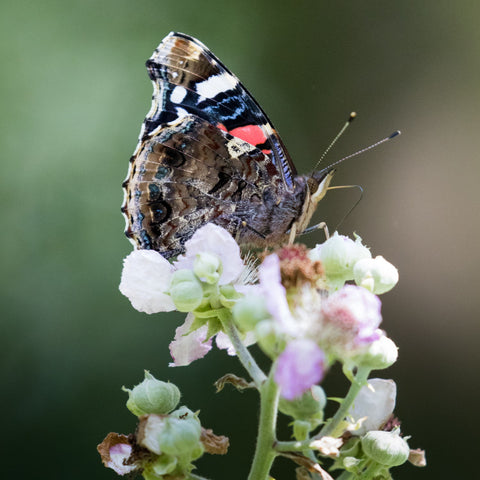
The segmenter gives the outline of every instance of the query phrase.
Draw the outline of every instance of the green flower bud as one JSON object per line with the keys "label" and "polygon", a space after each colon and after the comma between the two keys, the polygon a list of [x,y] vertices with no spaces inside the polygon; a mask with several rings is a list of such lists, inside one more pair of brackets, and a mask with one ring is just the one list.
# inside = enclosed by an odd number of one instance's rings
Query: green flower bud
{"label": "green flower bud", "polygon": [[398,466],[406,462],[408,458],[410,449],[407,442],[402,438],[400,436],[398,431],[387,432],[385,431],[369,431],[361,440],[363,450],[368,457],[380,464],[389,467]]}
{"label": "green flower bud", "polygon": [[323,418],[323,410],[327,402],[325,393],[322,387],[318,385],[314,385],[311,389],[306,392],[301,396],[293,400],[287,400],[281,396],[279,404],[279,410],[283,413],[292,417],[297,420],[317,420],[321,421]]}
{"label": "green flower bud", "polygon": [[[195,458],[203,452],[203,446],[200,440],[201,434],[201,425],[197,416],[186,407],[181,407],[169,416],[162,431],[159,441],[159,445],[162,452],[179,457],[195,451]],[[192,459],[190,456],[189,461]]]}
{"label": "green flower bud", "polygon": [[230,309],[233,307],[242,296],[239,292],[236,291],[233,285],[227,284],[228,285],[223,285],[219,287],[220,295],[220,301],[223,306]]}
{"label": "green flower bud", "polygon": [[221,262],[218,256],[207,252],[202,252],[197,255],[194,261],[194,265],[193,270],[197,277],[209,284],[213,284],[217,283],[220,277],[222,270]]}
{"label": "green flower bud", "polygon": [[190,312],[199,307],[203,299],[203,291],[201,283],[192,271],[183,269],[176,271],[173,275],[170,290],[171,297],[178,311],[185,312]]}
{"label": "green flower bud", "polygon": [[266,307],[264,298],[258,295],[252,295],[242,298],[235,304],[232,311],[234,320],[238,326],[243,331],[252,331],[258,323],[270,317],[269,313]]}
{"label": "green flower bud", "polygon": [[189,282],[198,281],[198,279],[192,271],[188,269],[181,269],[177,270],[173,273],[170,285],[173,286],[179,283],[185,282]]}
{"label": "green flower bud", "polygon": [[382,335],[379,339],[371,343],[366,350],[362,351],[362,353],[353,357],[352,361],[355,365],[360,366],[368,367],[372,370],[379,370],[387,368],[397,361],[398,355],[398,348],[392,340],[384,335]]}
{"label": "green flower bud", "polygon": [[381,256],[378,256],[373,259],[371,258],[365,258],[358,261],[355,265],[353,270],[355,283],[358,285],[368,289],[374,294],[379,295],[390,290],[395,286],[399,279],[398,270]]}
{"label": "green flower bud", "polygon": [[146,370],[145,373],[145,379],[131,390],[123,387],[124,391],[128,392],[129,396],[126,406],[134,415],[139,416],[152,413],[159,414],[166,414],[176,408],[180,400],[181,394],[179,390],[174,384],[165,382],[158,380]]}
{"label": "green flower bud", "polygon": [[272,358],[275,358],[285,347],[285,341],[281,339],[279,332],[277,332],[274,322],[270,320],[261,320],[255,327],[255,336],[259,345],[264,352],[266,354]]}
{"label": "green flower bud", "polygon": [[357,236],[355,241],[345,236],[336,233],[322,244],[311,250],[309,256],[312,261],[320,260],[325,270],[327,282],[332,288],[337,289],[341,288],[345,282],[354,278],[353,269],[354,265],[360,260],[364,258],[371,258],[371,254],[368,248],[361,244],[361,238]]}
{"label": "green flower bud", "polygon": [[169,415],[158,415],[152,414],[147,416],[141,417],[137,435],[137,440],[139,444],[153,453],[160,455],[165,455],[175,457],[178,459],[179,464],[186,465],[203,454],[203,446],[200,440],[201,434],[201,426],[197,417],[189,410],[185,407],[180,407],[182,408]]}

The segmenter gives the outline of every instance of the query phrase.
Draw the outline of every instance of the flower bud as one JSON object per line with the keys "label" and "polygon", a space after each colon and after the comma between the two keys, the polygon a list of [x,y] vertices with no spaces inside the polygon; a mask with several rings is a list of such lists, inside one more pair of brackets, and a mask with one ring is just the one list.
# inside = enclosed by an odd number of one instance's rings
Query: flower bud
{"label": "flower bud", "polygon": [[400,436],[398,431],[387,432],[385,431],[369,431],[361,440],[362,448],[367,456],[382,465],[389,467],[398,466],[406,462],[408,458],[410,450],[406,441],[402,438]]}
{"label": "flower bud", "polygon": [[181,395],[179,390],[174,384],[165,382],[158,380],[146,370],[145,373],[145,379],[131,390],[123,387],[124,391],[128,392],[129,396],[126,406],[134,415],[139,416],[152,413],[159,414],[166,414],[176,408],[180,400]]}
{"label": "flower bud", "polygon": [[283,397],[280,397],[279,406],[279,410],[283,413],[292,417],[295,419],[300,420],[322,419],[323,415],[323,410],[327,402],[325,393],[322,387],[318,385],[314,385],[307,391],[300,396],[292,400],[288,400]]}
{"label": "flower bud", "polygon": [[209,284],[214,284],[219,281],[222,269],[220,260],[218,256],[214,254],[205,252],[197,253],[194,263],[193,270],[197,277]]}
{"label": "flower bud", "polygon": [[226,285],[222,285],[219,287],[220,297],[219,297],[221,304],[225,307],[230,309],[234,307],[234,306],[241,297],[242,299],[242,294],[237,291],[231,283]]}
{"label": "flower bud", "polygon": [[285,340],[282,340],[276,324],[270,320],[261,320],[255,327],[255,335],[259,345],[266,355],[274,359],[282,349],[285,348]]}
{"label": "flower bud", "polygon": [[358,366],[363,366],[368,367],[372,370],[378,370],[385,369],[395,363],[398,357],[398,349],[394,342],[385,335],[382,334],[379,339],[373,342],[360,354],[352,358],[352,361]]}
{"label": "flower bud", "polygon": [[253,330],[258,323],[270,317],[264,299],[258,295],[250,295],[240,299],[234,306],[232,311],[234,320],[238,326],[243,331],[248,331]]}
{"label": "flower bud", "polygon": [[160,438],[160,447],[162,451],[169,455],[180,456],[187,453],[195,452],[195,458],[199,457],[203,451],[203,447],[200,440],[201,436],[201,425],[197,416],[188,408],[183,406],[171,414]]}
{"label": "flower bud", "polygon": [[336,233],[322,244],[315,247],[310,253],[310,257],[312,261],[320,260],[325,270],[327,282],[333,289],[341,288],[345,282],[354,278],[353,269],[354,265],[360,260],[364,258],[371,258],[371,254],[368,248],[361,244],[361,238],[357,236],[355,241],[345,236]]}
{"label": "flower bud", "polygon": [[378,295],[386,292],[392,289],[398,281],[399,277],[397,268],[387,261],[381,256],[378,256],[373,259],[371,258],[364,258],[356,262],[353,270],[355,283],[358,285],[368,289],[373,293]]}
{"label": "flower bud", "polygon": [[203,299],[203,291],[201,283],[192,271],[184,269],[174,272],[172,280],[170,290],[171,297],[178,311],[185,312],[190,312],[199,307]]}
{"label": "flower bud", "polygon": [[[187,463],[201,455],[203,451],[203,447],[200,440],[201,434],[201,426],[197,417],[189,410],[185,406],[170,415],[149,415],[141,418],[137,436],[137,440],[139,444],[153,453],[159,455],[164,454],[179,458],[180,463]],[[182,415],[176,416],[179,411],[184,413]]]}

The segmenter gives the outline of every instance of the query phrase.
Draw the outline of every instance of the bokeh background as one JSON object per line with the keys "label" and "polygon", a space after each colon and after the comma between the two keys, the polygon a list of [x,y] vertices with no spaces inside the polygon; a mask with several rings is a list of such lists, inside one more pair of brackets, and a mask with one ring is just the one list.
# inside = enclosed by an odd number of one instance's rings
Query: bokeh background
{"label": "bokeh background", "polygon": [[[168,344],[182,317],[174,314],[149,316],[135,312],[118,291],[122,258],[132,249],[123,234],[121,187],[143,118],[150,107],[151,86],[143,63],[171,29],[188,33],[203,41],[235,72],[263,106],[280,132],[301,172],[309,171],[352,109],[360,115],[329,157],[331,162],[401,128],[403,136],[339,167],[335,185],[361,184],[366,192],[361,203],[340,227],[341,234],[359,233],[375,254],[382,254],[399,268],[401,280],[397,288],[383,297],[384,327],[400,348],[400,361],[380,376],[398,381],[397,411],[412,446],[427,449],[428,469],[405,466],[393,471],[396,479],[474,478],[478,456],[479,340],[479,171],[480,3],[469,1],[329,1],[94,0],[2,0],[0,10],[1,273],[1,316],[0,357],[2,420],[2,477],[113,480],[115,473],[102,467],[95,447],[109,431],[132,432],[136,419],[123,407],[127,396],[119,388],[140,382],[145,368],[180,385],[185,405],[200,411],[203,424],[232,438],[229,456],[202,458],[198,473],[215,479],[245,480],[254,444],[258,400],[253,392],[238,393],[229,388],[215,395],[212,382],[226,372],[244,373],[234,360],[217,351],[187,368],[169,369]],[[334,226],[357,199],[356,190],[331,191],[321,206],[319,218]],[[289,462],[279,462],[273,473],[278,480],[294,478]],[[327,379],[328,394],[340,397],[345,391],[343,380]],[[304,239],[310,245],[323,240],[320,232]]]}

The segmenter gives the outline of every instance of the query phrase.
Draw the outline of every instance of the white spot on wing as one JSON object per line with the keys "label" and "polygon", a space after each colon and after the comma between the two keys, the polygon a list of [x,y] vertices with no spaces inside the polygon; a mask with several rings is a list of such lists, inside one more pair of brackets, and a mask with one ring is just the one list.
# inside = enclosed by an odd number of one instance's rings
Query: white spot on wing
{"label": "white spot on wing", "polygon": [[177,120],[189,115],[189,114],[185,109],[178,107],[177,106],[176,111],[178,116]]}
{"label": "white spot on wing", "polygon": [[230,75],[225,73],[218,75],[210,77],[204,81],[197,84],[196,89],[198,94],[206,98],[213,98],[220,93],[233,89],[237,85],[237,81]]}
{"label": "white spot on wing", "polygon": [[176,86],[173,90],[171,94],[170,100],[174,103],[178,104],[182,103],[182,102],[187,94],[187,92],[185,88],[180,86]]}

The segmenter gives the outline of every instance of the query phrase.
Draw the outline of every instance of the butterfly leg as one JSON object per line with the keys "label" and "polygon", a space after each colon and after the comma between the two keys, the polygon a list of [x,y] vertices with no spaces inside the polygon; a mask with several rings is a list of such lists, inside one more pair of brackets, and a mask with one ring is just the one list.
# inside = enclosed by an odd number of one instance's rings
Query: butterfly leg
{"label": "butterfly leg", "polygon": [[290,245],[293,244],[294,241],[297,233],[297,225],[298,224],[294,223],[291,228],[289,234],[288,244]]}
{"label": "butterfly leg", "polygon": [[325,222],[321,222],[317,224],[309,227],[304,230],[304,231],[299,234],[302,235],[310,233],[319,229],[323,229],[325,236],[326,240],[330,238],[329,231],[327,224]]}

